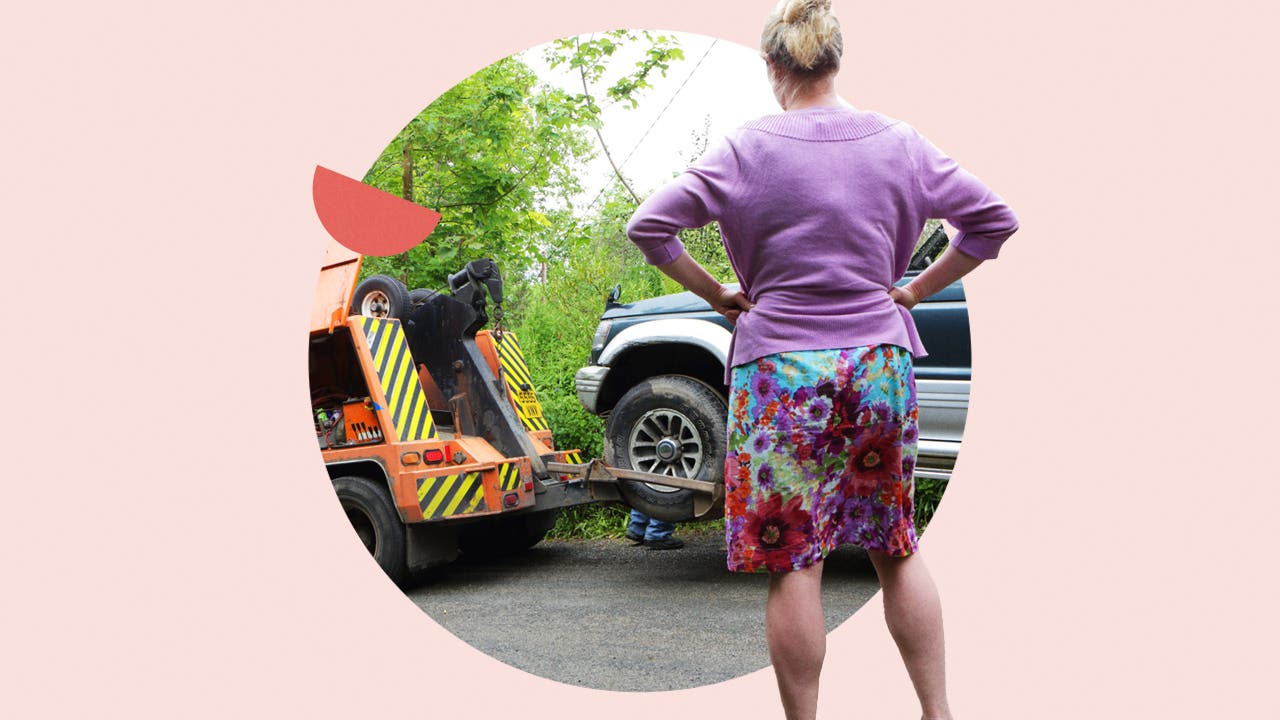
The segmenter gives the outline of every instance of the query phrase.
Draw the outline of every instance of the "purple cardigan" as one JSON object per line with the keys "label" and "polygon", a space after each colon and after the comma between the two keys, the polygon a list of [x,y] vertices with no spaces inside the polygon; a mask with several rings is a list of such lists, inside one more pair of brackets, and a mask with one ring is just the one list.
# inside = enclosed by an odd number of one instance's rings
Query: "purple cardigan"
{"label": "purple cardigan", "polygon": [[905,123],[854,108],[817,107],[771,115],[749,122],[709,148],[702,158],[639,205],[626,230],[650,264],[665,265],[685,251],[675,233],[718,220],[730,262],[753,309],[739,316],[729,354],[727,369],[776,352],[838,348],[887,343],[903,346],[919,358],[926,353],[909,312],[889,299],[888,290],[903,276],[926,218],[945,219],[959,231],[950,243],[970,257],[995,258],[1003,241],[1017,229],[1017,218],[1000,198]]}

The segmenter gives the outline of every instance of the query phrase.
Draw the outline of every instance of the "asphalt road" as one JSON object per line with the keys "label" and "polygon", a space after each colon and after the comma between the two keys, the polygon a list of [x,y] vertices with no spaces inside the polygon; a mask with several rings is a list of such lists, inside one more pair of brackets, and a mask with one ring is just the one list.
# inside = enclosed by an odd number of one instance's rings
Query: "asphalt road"
{"label": "asphalt road", "polygon": [[[720,535],[687,536],[685,549],[655,552],[623,541],[545,541],[519,556],[488,563],[457,562],[406,592],[413,602],[453,634],[492,657],[527,672],[572,685],[619,691],[657,691],[696,687],[733,678],[769,665],[762,632],[766,576],[729,573],[724,566],[724,540]],[[842,623],[879,589],[866,553],[850,546],[833,553],[825,562],[823,600],[828,631]]]}

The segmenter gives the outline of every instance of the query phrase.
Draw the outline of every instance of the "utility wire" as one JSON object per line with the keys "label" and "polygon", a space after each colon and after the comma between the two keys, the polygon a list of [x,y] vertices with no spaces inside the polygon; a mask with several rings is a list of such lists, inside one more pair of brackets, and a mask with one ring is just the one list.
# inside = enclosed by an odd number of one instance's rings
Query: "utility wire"
{"label": "utility wire", "polygon": [[[709,45],[690,72],[647,128],[628,154],[618,166],[618,174],[638,149],[661,118],[700,67],[713,48],[718,42],[718,37]],[[618,177],[615,173],[601,188],[591,202],[587,205],[587,209],[594,207],[604,193]]]}

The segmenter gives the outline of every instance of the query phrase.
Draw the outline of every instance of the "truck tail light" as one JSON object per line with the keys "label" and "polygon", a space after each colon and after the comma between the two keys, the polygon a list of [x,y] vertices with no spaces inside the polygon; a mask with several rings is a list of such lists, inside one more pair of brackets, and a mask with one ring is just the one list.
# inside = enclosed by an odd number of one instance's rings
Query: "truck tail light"
{"label": "truck tail light", "polygon": [[443,461],[445,457],[444,451],[437,449],[432,450],[427,450],[423,451],[422,456],[425,463],[439,463]]}

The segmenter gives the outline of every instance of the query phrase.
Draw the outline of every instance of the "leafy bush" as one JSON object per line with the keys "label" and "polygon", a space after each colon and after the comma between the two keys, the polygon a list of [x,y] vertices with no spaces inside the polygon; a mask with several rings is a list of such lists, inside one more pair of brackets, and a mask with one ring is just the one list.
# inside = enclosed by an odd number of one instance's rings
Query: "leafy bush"
{"label": "leafy bush", "polygon": [[923,533],[936,511],[948,484],[944,481],[934,479],[918,478],[916,482],[915,495],[915,521],[918,533]]}
{"label": "leafy bush", "polygon": [[[610,504],[608,505],[587,505],[568,508],[562,511],[555,527],[547,534],[550,539],[598,539],[623,538],[629,522],[629,510],[622,505]],[[714,520],[679,524],[676,529],[676,536],[724,535],[724,522],[722,518]]]}

